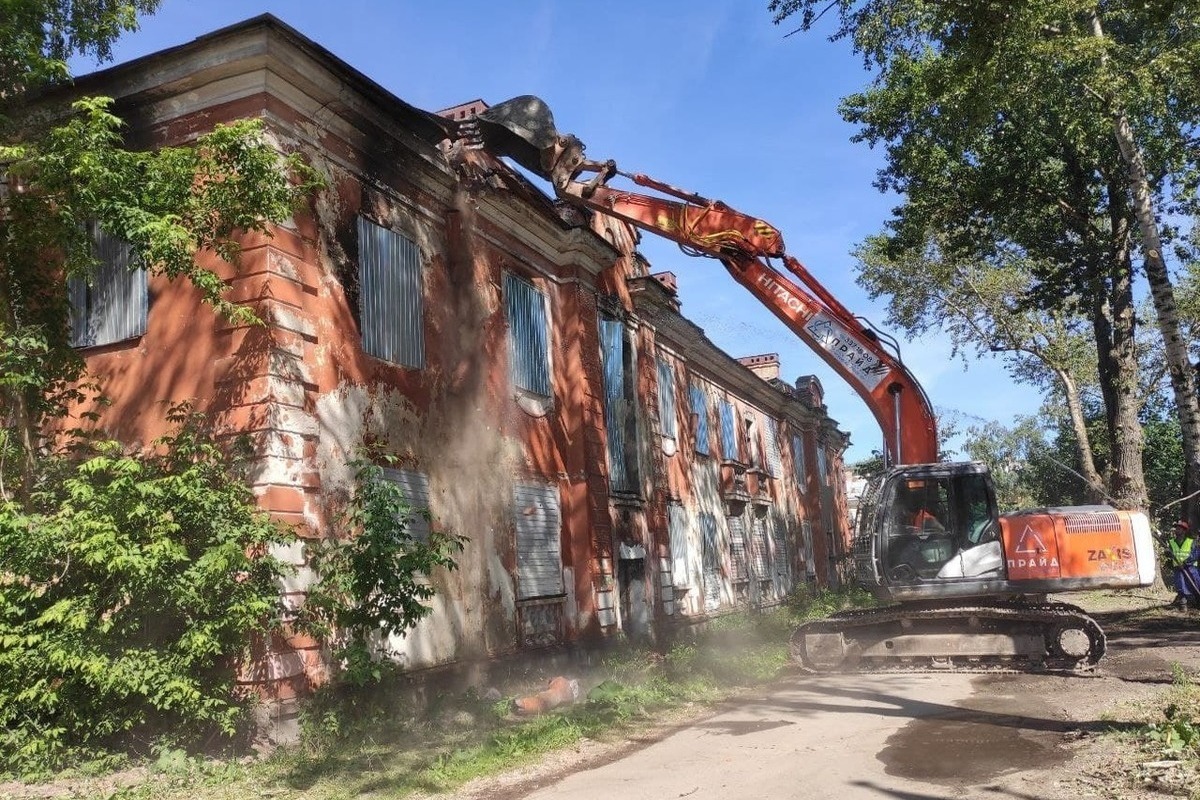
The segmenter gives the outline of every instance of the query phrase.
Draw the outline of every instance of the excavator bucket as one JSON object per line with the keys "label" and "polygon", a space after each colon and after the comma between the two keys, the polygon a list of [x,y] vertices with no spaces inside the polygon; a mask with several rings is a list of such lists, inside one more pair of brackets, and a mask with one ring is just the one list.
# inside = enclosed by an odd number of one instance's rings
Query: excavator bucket
{"label": "excavator bucket", "polygon": [[550,109],[544,101],[534,95],[523,95],[492,106],[476,117],[483,143],[489,150],[507,155],[522,166],[543,178],[550,179],[550,160],[559,137]]}

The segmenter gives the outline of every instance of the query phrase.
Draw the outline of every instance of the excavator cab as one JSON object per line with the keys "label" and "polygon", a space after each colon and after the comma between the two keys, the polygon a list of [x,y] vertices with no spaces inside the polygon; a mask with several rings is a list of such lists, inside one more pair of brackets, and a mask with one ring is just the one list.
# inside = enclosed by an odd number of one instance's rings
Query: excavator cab
{"label": "excavator cab", "polygon": [[859,581],[870,587],[881,600],[939,598],[986,593],[995,583],[1005,581],[1005,570],[994,490],[986,466],[978,463],[940,463],[897,467],[885,474],[874,488],[876,502],[870,503],[859,522],[855,548]]}

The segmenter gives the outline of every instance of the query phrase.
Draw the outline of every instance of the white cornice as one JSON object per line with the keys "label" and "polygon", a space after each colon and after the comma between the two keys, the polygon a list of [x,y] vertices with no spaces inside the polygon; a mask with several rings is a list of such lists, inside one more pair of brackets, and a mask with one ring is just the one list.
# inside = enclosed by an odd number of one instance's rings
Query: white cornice
{"label": "white cornice", "polygon": [[[266,109],[259,112],[280,135],[314,149],[326,159],[392,199],[401,199],[385,176],[371,174],[331,150],[320,138],[329,134],[369,161],[403,163],[403,179],[444,207],[452,207],[458,178],[446,163],[440,148],[441,131],[427,116],[273,17],[263,16],[198,38],[190,43],[80,78],[71,94],[84,92],[114,95],[138,129],[154,127],[225,104],[264,94],[275,98],[312,125],[285,119]],[[502,198],[484,193],[474,199],[481,218],[556,267],[578,267],[594,276],[615,261],[617,254],[602,238],[585,228],[570,228],[555,215],[547,197],[542,208],[507,191]],[[516,257],[525,257],[509,242],[494,236],[488,239]],[[506,165],[496,164],[497,170],[510,171]]]}

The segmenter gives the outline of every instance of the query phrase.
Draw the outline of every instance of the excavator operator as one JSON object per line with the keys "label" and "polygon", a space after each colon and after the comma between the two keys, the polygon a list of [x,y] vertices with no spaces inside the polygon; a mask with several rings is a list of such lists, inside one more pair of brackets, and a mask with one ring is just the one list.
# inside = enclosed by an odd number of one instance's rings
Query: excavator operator
{"label": "excavator operator", "polygon": [[889,538],[889,569],[893,580],[901,581],[932,577],[952,553],[944,524],[945,508],[939,501],[937,481],[921,481],[900,486],[896,506],[899,511]]}
{"label": "excavator operator", "polygon": [[920,504],[913,515],[912,527],[919,532],[945,531],[944,525],[940,522],[935,514],[927,509],[924,504]]}

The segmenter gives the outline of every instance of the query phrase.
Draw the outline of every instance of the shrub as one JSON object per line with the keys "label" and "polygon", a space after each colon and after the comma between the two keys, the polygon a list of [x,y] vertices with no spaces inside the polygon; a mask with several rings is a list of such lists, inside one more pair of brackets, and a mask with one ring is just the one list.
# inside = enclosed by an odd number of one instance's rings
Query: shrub
{"label": "shrub", "polygon": [[177,427],[148,454],[129,455],[113,442],[89,444],[79,458],[45,458],[39,468],[44,478],[26,502],[0,501],[0,771],[27,773],[57,768],[70,756],[113,746],[131,745],[168,729],[177,741],[214,732],[234,734],[246,703],[235,695],[236,667],[255,634],[268,631],[278,620],[281,564],[269,554],[270,546],[290,536],[256,508],[251,492],[237,473],[238,463],[209,437],[186,408],[175,408],[169,417]]}
{"label": "shrub", "polygon": [[[383,676],[381,657],[388,655],[387,637],[402,636],[432,610],[426,603],[437,593],[428,577],[438,568],[453,570],[457,565],[454,556],[463,550],[465,537],[435,530],[422,540],[413,534],[411,522],[418,516],[429,517],[428,509],[414,509],[399,485],[386,479],[382,466],[364,458],[351,463],[355,473],[355,490],[336,529],[348,532],[345,538],[333,537],[309,544],[309,562],[319,577],[309,590],[298,624],[331,643],[342,681],[359,686],[378,682]],[[395,460],[384,454],[379,459],[389,464]]]}

